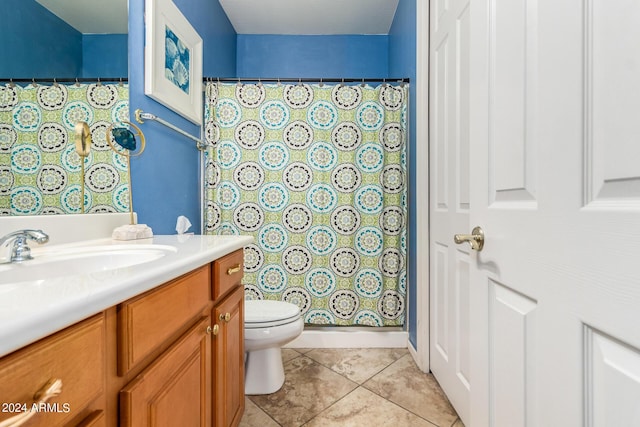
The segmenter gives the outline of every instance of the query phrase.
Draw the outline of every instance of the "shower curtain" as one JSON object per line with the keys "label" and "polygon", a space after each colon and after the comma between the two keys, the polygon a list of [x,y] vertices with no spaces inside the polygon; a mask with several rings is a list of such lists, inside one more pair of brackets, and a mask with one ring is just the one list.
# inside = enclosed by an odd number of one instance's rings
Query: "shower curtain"
{"label": "shower curtain", "polygon": [[245,290],[247,299],[267,299],[288,301],[300,305],[306,324],[335,325],[398,326],[403,324],[406,310],[407,182],[406,169],[407,87],[384,84],[375,87],[359,85],[257,84],[223,84],[211,82],[206,85],[206,139],[213,146],[206,151],[205,196],[205,232],[211,234],[234,234],[253,235],[255,243],[245,248]]}
{"label": "shower curtain", "polygon": [[[30,84],[24,87],[8,84],[0,86],[0,215],[31,215],[80,213],[83,201],[86,213],[103,212],[129,212],[129,188],[126,158],[114,153],[106,141],[106,130],[111,124],[129,120],[129,84],[57,84]],[[75,124],[80,120],[88,123],[92,136],[91,152],[85,159],[85,185],[84,202],[81,195],[81,160],[75,149]]]}

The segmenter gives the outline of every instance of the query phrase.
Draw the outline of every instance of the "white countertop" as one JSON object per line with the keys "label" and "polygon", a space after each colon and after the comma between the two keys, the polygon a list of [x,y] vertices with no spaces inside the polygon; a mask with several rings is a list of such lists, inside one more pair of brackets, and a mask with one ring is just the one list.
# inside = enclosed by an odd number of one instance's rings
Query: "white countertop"
{"label": "white countertop", "polygon": [[[254,238],[247,236],[170,235],[130,241],[115,241],[109,238],[68,244],[59,247],[86,245],[168,245],[177,249],[158,259],[137,265],[105,271],[0,285],[0,357],[108,308],[184,274],[251,243]],[[49,251],[56,246],[43,245]],[[33,256],[38,257],[34,247]]]}

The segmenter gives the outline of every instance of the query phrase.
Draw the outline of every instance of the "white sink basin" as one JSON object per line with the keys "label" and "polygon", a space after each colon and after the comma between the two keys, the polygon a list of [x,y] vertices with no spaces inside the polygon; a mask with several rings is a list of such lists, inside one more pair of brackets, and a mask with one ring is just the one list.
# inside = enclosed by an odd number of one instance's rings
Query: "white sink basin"
{"label": "white sink basin", "polygon": [[165,245],[153,245],[110,245],[66,247],[35,250],[32,253],[34,259],[20,263],[0,264],[0,285],[28,281],[34,281],[43,279],[61,277],[80,274],[96,273],[133,266],[153,261],[163,257],[169,253],[177,252],[176,247]]}

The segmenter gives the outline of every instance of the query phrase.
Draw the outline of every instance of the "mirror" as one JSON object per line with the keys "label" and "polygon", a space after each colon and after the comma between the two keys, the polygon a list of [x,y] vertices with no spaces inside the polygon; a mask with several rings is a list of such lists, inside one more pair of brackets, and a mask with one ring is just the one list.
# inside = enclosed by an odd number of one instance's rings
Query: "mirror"
{"label": "mirror", "polygon": [[[5,17],[0,28],[0,104],[0,215],[31,215],[80,213],[86,205],[88,213],[113,212],[128,212],[129,183],[126,162],[113,152],[106,143],[105,132],[110,124],[128,119],[128,85],[119,82],[128,77],[128,0],[0,0],[0,14]],[[74,126],[79,120],[89,123],[94,142],[89,155],[81,160],[74,150]],[[80,176],[81,165],[87,169],[84,181]],[[9,80],[25,80],[14,85]],[[73,84],[76,78],[83,84]],[[33,78],[37,84],[29,84]],[[117,80],[110,84],[107,79]]]}

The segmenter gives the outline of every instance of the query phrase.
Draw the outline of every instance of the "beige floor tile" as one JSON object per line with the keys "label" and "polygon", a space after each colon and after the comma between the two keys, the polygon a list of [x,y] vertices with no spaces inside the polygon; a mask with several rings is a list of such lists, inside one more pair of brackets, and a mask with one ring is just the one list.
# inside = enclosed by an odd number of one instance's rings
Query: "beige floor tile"
{"label": "beige floor tile", "polygon": [[408,354],[408,350],[395,348],[369,348],[365,349],[314,349],[305,355],[340,374],[360,384],[364,382],[381,371],[395,361]]}
{"label": "beige floor tile", "polygon": [[285,363],[285,383],[279,391],[270,395],[254,396],[249,397],[253,402],[281,425],[287,427],[296,427],[300,426],[343,397],[357,387],[357,384],[339,375],[309,358],[302,356],[291,360]]}
{"label": "beige floor tile", "polygon": [[458,417],[448,400],[431,374],[424,374],[418,369],[410,355],[406,355],[365,383],[364,387],[439,426],[451,426]]}
{"label": "beige floor tile", "polygon": [[361,387],[354,391],[306,424],[305,427],[360,427],[364,426],[371,427],[398,427],[402,426],[421,427],[433,427],[435,426],[406,410]]}
{"label": "beige floor tile", "polygon": [[293,349],[284,348],[281,350],[283,363],[285,363],[288,361],[300,356],[302,354],[297,351]]}
{"label": "beige floor tile", "polygon": [[272,419],[263,411],[248,398],[245,398],[245,408],[244,412],[243,417],[238,427],[279,427],[279,424]]}

